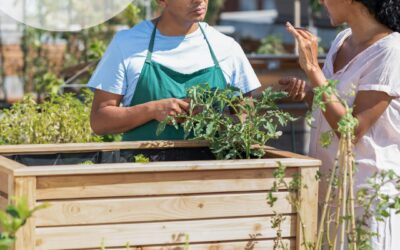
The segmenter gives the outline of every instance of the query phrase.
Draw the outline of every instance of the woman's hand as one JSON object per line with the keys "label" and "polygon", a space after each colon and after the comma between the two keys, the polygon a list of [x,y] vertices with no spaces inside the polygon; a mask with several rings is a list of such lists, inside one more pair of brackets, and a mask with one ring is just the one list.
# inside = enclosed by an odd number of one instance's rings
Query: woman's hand
{"label": "woman's hand", "polygon": [[291,33],[298,43],[299,47],[299,62],[301,67],[307,75],[311,74],[316,71],[321,70],[318,63],[318,41],[317,37],[308,31],[307,30],[293,27],[288,21],[286,24],[287,31]]}
{"label": "woman's hand", "polygon": [[168,116],[172,116],[174,117],[180,114],[186,113],[188,112],[190,103],[186,100],[183,100],[174,98],[168,98],[170,99],[165,99],[154,101],[152,103],[153,109],[152,107],[153,118],[158,121],[161,122],[165,120]]}
{"label": "woman's hand", "polygon": [[308,90],[307,84],[304,80],[293,77],[286,77],[279,80],[279,84],[283,86],[284,86],[282,90],[288,93],[288,98],[293,101],[297,101],[298,102],[303,101],[306,95],[306,91]]}

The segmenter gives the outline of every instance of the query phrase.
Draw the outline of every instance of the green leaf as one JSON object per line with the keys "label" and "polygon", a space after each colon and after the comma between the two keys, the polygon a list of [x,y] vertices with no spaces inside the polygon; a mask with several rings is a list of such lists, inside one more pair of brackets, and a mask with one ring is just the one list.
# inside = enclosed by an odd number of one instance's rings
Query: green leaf
{"label": "green leaf", "polygon": [[329,144],[330,146],[332,142],[332,139],[334,135],[333,131],[327,131],[320,134],[320,143],[323,148],[328,148]]}
{"label": "green leaf", "polygon": [[159,123],[157,128],[156,133],[157,136],[161,135],[161,133],[165,130],[167,123],[168,122],[164,121]]}
{"label": "green leaf", "polygon": [[267,204],[271,207],[273,207],[278,198],[274,196],[272,192],[268,192],[267,197]]}
{"label": "green leaf", "polygon": [[135,155],[134,158],[134,162],[137,163],[149,163],[150,161],[150,159],[142,154],[137,154],[139,155]]}

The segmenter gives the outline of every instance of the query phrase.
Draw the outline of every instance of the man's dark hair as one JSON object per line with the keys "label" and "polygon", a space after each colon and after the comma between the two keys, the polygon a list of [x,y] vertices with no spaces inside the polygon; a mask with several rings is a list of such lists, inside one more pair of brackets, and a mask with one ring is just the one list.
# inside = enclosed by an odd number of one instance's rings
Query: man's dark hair
{"label": "man's dark hair", "polygon": [[373,14],[378,21],[394,31],[400,32],[400,0],[354,0],[361,3],[366,6],[371,14]]}

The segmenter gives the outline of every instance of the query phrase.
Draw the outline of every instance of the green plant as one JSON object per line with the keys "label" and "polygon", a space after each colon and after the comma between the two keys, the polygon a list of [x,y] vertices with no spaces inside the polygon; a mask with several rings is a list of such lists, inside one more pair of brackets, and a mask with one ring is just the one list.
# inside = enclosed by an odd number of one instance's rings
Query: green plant
{"label": "green plant", "polygon": [[276,250],[278,249],[283,250],[289,250],[289,248],[288,244],[284,244],[283,242],[281,225],[283,221],[284,223],[285,218],[282,214],[278,214],[275,212],[274,211],[274,215],[271,219],[271,228],[275,229],[277,233],[276,237],[274,239],[274,244],[273,249]]}
{"label": "green plant", "polygon": [[[282,190],[287,190],[289,193],[286,198],[291,206],[293,206],[298,212],[302,201],[297,198],[298,193],[301,188],[306,188],[305,185],[302,185],[302,177],[298,174],[294,174],[290,182],[285,181],[286,171],[286,166],[281,163],[282,162],[278,162],[278,167],[273,173],[274,181],[271,190],[267,194],[266,201],[267,199],[267,204],[272,208],[277,200],[274,194]],[[277,235],[274,241],[274,250],[284,250],[288,249],[288,246],[284,245],[282,241],[281,233],[281,229],[280,227],[283,220],[282,214],[278,213],[274,210],[274,215],[271,220],[272,226],[277,231]],[[304,233],[303,235],[302,243],[306,245],[306,249],[311,249],[309,239],[306,239]],[[303,220],[300,214],[296,214],[299,218],[301,229],[304,232],[306,225],[304,225]]]}
{"label": "green plant", "polygon": [[104,41],[98,40],[94,40],[89,46],[87,54],[88,54],[88,60],[92,61],[96,61],[101,59],[106,49],[106,45]]}
{"label": "green plant", "polygon": [[96,164],[94,162],[90,160],[87,160],[83,162],[82,161],[81,165],[91,165]]}
{"label": "green plant", "polygon": [[206,22],[207,22],[212,25],[216,24],[220,11],[223,6],[225,2],[225,0],[213,0],[208,2],[208,8],[206,18]]}
{"label": "green plant", "polygon": [[47,100],[40,104],[36,103],[32,96],[27,96],[20,102],[13,105],[9,110],[5,110],[0,119],[0,144],[35,144],[58,143],[98,142],[101,141],[101,137],[94,135],[91,130],[89,122],[89,116],[93,94],[88,90],[84,90],[85,101],[83,103],[72,94],[56,95],[51,95]]}
{"label": "green plant", "polygon": [[[371,232],[369,229],[369,225],[372,218],[378,221],[383,221],[390,216],[389,209],[394,211],[396,214],[400,214],[400,176],[396,174],[393,170],[388,170],[376,173],[370,178],[367,181],[366,187],[359,189],[357,193],[357,203],[363,208],[363,214],[357,218],[356,230],[357,234],[357,240],[360,249],[373,249],[369,241],[374,237],[379,237],[378,232]],[[388,184],[394,184],[396,190],[394,194],[391,195],[381,192],[383,187]]]}
{"label": "green plant", "polygon": [[[340,98],[336,89],[337,81],[330,81],[325,86],[319,87],[314,89],[314,95],[312,111],[317,109],[326,110],[326,104],[332,100],[323,101],[323,96],[337,96],[346,109],[346,113],[338,123],[338,127],[336,131],[329,131],[322,133],[320,142],[323,147],[330,145],[333,137],[337,132],[340,136],[336,160],[331,172],[328,176],[323,176],[317,175],[316,179],[326,178],[328,182],[328,187],[323,204],[322,211],[320,218],[317,238],[315,242],[310,239],[302,239],[304,245],[306,249],[314,249],[319,250],[326,246],[329,249],[344,249],[347,240],[348,248],[353,250],[364,249],[372,249],[370,243],[373,237],[379,237],[379,233],[371,231],[370,226],[371,219],[382,221],[391,215],[390,210],[400,213],[400,177],[393,171],[384,171],[378,172],[367,181],[366,187],[359,190],[356,198],[353,188],[354,184],[353,177],[356,167],[354,159],[352,142],[354,135],[354,131],[359,122],[352,114],[353,110]],[[294,176],[292,182],[288,184],[284,183],[285,170],[284,166],[279,165],[278,169],[273,173],[276,180],[271,191],[267,196],[267,202],[271,207],[277,199],[272,193],[278,191],[280,184],[285,189],[289,190],[288,201],[296,207],[299,201],[294,194],[296,190],[302,185],[297,182]],[[390,195],[381,192],[382,187],[389,183],[394,184],[398,193]],[[355,201],[363,208],[363,213],[356,218],[355,209]],[[300,217],[300,223],[304,231],[305,226]],[[333,209],[327,204],[334,203],[336,207]],[[301,176],[296,179],[301,180]]]}
{"label": "green plant", "polygon": [[31,209],[28,204],[26,199],[23,198],[16,201],[14,198],[14,205],[8,205],[5,211],[0,211],[0,227],[2,231],[0,233],[0,250],[7,250],[12,247],[16,239],[16,233],[26,222],[36,211],[49,207],[47,203],[35,207]]}
{"label": "green plant", "polygon": [[288,52],[284,49],[282,38],[276,35],[269,35],[262,39],[261,44],[257,52],[257,53],[262,54],[274,54],[272,55],[280,54],[284,54]]}
{"label": "green plant", "polygon": [[319,13],[321,11],[322,7],[320,1],[321,0],[310,0],[310,4],[309,2],[312,12],[315,13]]}
{"label": "green plant", "polygon": [[[169,117],[159,125],[157,132],[159,135],[169,123],[178,128],[183,127],[185,134],[185,139],[193,135],[193,139],[205,140],[209,142],[209,147],[218,159],[229,159],[248,158],[255,157],[260,158],[264,156],[264,146],[269,139],[277,139],[282,133],[277,130],[279,125],[285,126],[287,122],[293,120],[289,113],[281,111],[276,104],[276,101],[281,99],[287,95],[283,92],[275,92],[270,88],[266,89],[259,98],[255,99],[249,97],[245,97],[238,89],[230,87],[223,90],[217,89],[212,89],[207,85],[199,85],[189,89],[187,95],[190,100],[190,108],[188,114],[180,115],[176,117]],[[181,124],[177,123],[176,118],[185,121]],[[230,109],[232,114],[226,111]]]}
{"label": "green plant", "polygon": [[35,79],[36,85],[35,83],[35,88],[38,93],[46,93],[50,95],[57,95],[59,92],[60,88],[64,83],[64,81],[56,76],[54,73],[47,72],[47,73],[41,75],[36,77]]}
{"label": "green plant", "polygon": [[[118,16],[122,19],[120,19],[120,23],[128,25],[130,27],[134,26],[135,25],[141,21],[141,20],[145,17],[141,16],[141,9],[136,5],[132,3],[128,5],[128,7]],[[117,19],[119,18],[117,17],[116,17]]]}
{"label": "green plant", "polygon": [[139,155],[135,155],[134,158],[134,162],[137,163],[149,163],[150,161],[150,159],[142,154],[137,154]]}

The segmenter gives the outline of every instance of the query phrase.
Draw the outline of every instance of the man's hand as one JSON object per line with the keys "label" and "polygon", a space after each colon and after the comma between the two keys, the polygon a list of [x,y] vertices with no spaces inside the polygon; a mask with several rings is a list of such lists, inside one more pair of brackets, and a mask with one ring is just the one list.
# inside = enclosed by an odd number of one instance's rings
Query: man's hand
{"label": "man's hand", "polygon": [[284,86],[283,91],[285,91],[288,93],[288,97],[290,100],[297,101],[303,101],[305,97],[308,90],[306,82],[304,80],[293,77],[287,77],[279,80],[279,84]]}
{"label": "man's hand", "polygon": [[165,120],[168,116],[172,116],[174,117],[180,114],[183,114],[188,112],[190,103],[189,104],[188,100],[184,100],[173,98],[168,98],[170,99],[165,99],[154,101],[151,102],[152,108],[153,118],[158,121],[161,122]]}

